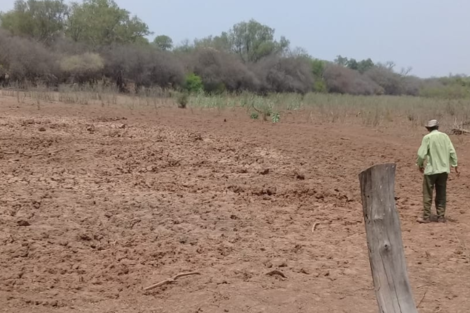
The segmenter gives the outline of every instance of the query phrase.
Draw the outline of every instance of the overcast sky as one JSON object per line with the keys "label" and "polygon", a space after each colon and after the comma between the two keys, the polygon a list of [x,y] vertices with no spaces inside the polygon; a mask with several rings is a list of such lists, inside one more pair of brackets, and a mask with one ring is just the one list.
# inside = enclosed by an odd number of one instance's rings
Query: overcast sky
{"label": "overcast sky", "polygon": [[[412,66],[412,74],[423,77],[463,73],[470,75],[470,0],[287,0],[114,0],[122,7],[141,18],[156,35],[163,34],[172,37],[174,42],[178,43],[185,39],[199,38],[229,30],[236,23],[248,20],[252,18],[275,29],[277,37],[284,35],[290,40],[293,47],[298,46],[305,48],[312,56],[332,61],[338,55],[358,59],[371,58],[377,62],[395,61],[397,68]],[[14,0],[0,0],[0,10],[4,11],[12,8]]]}

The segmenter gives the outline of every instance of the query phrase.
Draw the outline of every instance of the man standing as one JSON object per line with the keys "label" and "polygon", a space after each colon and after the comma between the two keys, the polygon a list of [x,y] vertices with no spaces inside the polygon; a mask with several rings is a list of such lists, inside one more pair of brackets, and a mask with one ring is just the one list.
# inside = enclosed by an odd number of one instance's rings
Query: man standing
{"label": "man standing", "polygon": [[[417,220],[421,223],[429,223],[431,219],[431,210],[433,193],[434,187],[436,190],[435,205],[439,222],[445,223],[446,199],[446,191],[448,175],[450,174],[450,168],[454,167],[458,177],[460,174],[458,168],[457,155],[453,145],[448,135],[439,131],[439,125],[437,120],[431,120],[425,126],[429,132],[423,139],[420,147],[418,151],[417,164],[420,170],[424,175],[423,184],[423,202],[424,210],[423,217]],[[424,165],[425,159],[427,163],[425,168]]]}

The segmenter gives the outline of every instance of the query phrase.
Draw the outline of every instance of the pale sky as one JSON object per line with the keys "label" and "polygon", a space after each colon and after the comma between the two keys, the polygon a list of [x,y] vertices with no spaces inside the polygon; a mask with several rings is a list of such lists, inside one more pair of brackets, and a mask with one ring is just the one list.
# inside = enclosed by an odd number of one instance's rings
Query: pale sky
{"label": "pale sky", "polygon": [[[176,44],[185,39],[201,38],[210,35],[217,35],[230,29],[232,25],[252,18],[275,29],[277,37],[284,35],[291,41],[291,47],[299,46],[305,48],[312,56],[332,61],[338,55],[358,59],[370,58],[376,62],[394,61],[398,68],[412,66],[412,74],[422,77],[437,76],[460,73],[470,75],[470,0],[291,0],[287,1],[268,0],[114,0],[122,7],[141,18],[156,35],[164,34],[170,36]],[[0,10],[4,11],[12,8],[14,0],[0,0]]]}

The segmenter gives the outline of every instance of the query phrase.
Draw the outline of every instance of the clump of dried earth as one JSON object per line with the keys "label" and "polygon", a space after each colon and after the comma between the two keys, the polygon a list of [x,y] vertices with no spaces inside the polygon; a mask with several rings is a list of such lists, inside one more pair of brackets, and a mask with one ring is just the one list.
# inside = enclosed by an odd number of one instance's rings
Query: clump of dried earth
{"label": "clump of dried earth", "polygon": [[[378,312],[369,265],[357,174],[366,168],[377,163],[397,162],[396,194],[410,279],[420,312],[470,312],[470,271],[468,243],[470,238],[470,181],[466,167],[470,160],[469,136],[452,137],[458,152],[463,173],[459,180],[452,175],[449,184],[448,224],[418,225],[415,221],[421,212],[421,177],[415,166],[415,154],[424,133],[422,129],[392,128],[377,129],[348,125],[311,123],[298,112],[277,124],[250,120],[244,111],[219,111],[167,108],[158,109],[81,106],[52,103],[36,106],[17,104],[14,98],[2,97],[0,101],[0,163],[2,195],[0,201],[0,312],[205,312],[271,312]],[[142,289],[183,272],[199,271],[200,275],[188,276],[148,291]]]}

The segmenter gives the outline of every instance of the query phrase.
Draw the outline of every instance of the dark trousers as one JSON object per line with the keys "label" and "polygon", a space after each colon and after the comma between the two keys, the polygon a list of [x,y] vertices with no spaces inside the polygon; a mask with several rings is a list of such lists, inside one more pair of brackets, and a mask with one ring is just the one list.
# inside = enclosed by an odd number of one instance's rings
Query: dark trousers
{"label": "dark trousers", "polygon": [[431,218],[431,212],[433,193],[434,188],[436,189],[435,204],[438,217],[444,217],[446,209],[446,191],[448,175],[447,173],[443,173],[439,174],[429,175],[424,175],[423,184],[423,196],[424,214],[424,218]]}

